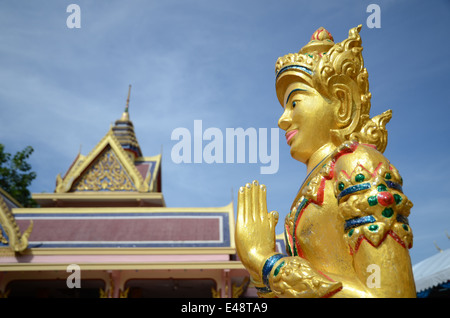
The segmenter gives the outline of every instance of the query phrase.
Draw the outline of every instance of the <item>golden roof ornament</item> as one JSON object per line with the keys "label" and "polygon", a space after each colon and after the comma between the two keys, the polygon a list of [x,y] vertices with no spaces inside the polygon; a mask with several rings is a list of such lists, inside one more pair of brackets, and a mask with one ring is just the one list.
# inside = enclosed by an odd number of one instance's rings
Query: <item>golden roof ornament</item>
{"label": "golden roof ornament", "polygon": [[129,121],[129,103],[130,99],[131,85],[129,85],[128,95],[127,97],[126,106],[124,111],[121,116],[120,121]]}
{"label": "golden roof ornament", "polygon": [[33,221],[31,220],[29,225],[27,229],[22,233],[20,228],[16,221],[15,216],[11,209],[15,206],[9,207],[5,200],[12,202],[18,207],[22,206],[14,200],[7,192],[0,188],[0,227],[4,230],[0,232],[0,243],[3,244],[8,245],[11,251],[20,253],[24,251],[28,248],[28,243],[29,237],[33,229]]}
{"label": "golden roof ornament", "polygon": [[129,153],[131,159],[135,159],[142,156],[142,153],[134,131],[134,126],[132,122],[129,117],[129,105],[130,99],[131,85],[129,85],[127,100],[125,109],[120,119],[116,121],[112,129],[116,137],[125,150]]}

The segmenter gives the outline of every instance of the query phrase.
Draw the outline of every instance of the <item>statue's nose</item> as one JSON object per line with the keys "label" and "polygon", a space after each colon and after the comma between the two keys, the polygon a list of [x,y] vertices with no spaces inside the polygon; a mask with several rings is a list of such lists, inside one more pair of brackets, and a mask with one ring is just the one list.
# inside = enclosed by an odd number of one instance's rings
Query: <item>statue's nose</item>
{"label": "statue's nose", "polygon": [[286,131],[290,126],[292,121],[291,118],[291,112],[287,110],[285,110],[283,114],[280,118],[278,122],[278,127],[281,129]]}

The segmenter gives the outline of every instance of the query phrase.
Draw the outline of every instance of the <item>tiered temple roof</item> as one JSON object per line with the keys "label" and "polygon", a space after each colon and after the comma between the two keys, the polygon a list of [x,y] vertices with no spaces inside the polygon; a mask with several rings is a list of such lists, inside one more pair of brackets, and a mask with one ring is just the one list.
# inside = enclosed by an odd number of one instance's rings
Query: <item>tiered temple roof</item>
{"label": "tiered temple roof", "polygon": [[[14,289],[23,291],[38,280],[51,281],[64,279],[68,275],[66,270],[72,263],[80,266],[84,276],[101,282],[104,297],[126,296],[127,287],[151,291],[163,280],[189,281],[192,288],[191,296],[200,295],[205,298],[204,286],[213,286],[206,291],[208,295],[227,297],[241,293],[246,289],[233,288],[234,284],[242,285],[248,274],[241,262],[237,260],[234,239],[234,211],[232,203],[222,207],[200,208],[187,207],[173,208],[166,207],[161,186],[161,154],[150,157],[143,156],[128,112],[130,95],[129,90],[125,111],[88,155],[78,154],[64,176],[58,175],[54,193],[35,193],[32,198],[39,204],[40,208],[24,208],[18,205],[7,205],[6,199],[1,198],[0,224],[5,235],[5,230],[15,229],[16,241],[22,239],[21,247],[13,246],[6,240],[0,242],[0,270],[4,273],[0,282],[0,296],[12,290],[10,295],[14,296]],[[29,282],[24,285],[17,282],[25,279]],[[214,281],[213,285],[204,284],[205,281]]]}

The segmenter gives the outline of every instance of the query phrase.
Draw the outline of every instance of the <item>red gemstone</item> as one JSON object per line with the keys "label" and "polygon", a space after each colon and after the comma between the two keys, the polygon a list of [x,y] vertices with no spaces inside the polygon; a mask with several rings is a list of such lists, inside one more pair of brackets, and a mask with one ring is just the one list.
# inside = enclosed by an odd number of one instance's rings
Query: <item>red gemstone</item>
{"label": "red gemstone", "polygon": [[383,206],[387,206],[392,205],[395,201],[393,195],[389,192],[385,191],[377,194],[378,203],[382,205]]}

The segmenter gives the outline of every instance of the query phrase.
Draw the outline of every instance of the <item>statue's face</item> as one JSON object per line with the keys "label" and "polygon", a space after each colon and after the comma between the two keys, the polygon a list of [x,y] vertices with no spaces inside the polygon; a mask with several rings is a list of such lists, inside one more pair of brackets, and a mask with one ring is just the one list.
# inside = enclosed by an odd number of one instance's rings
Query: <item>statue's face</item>
{"label": "statue's face", "polygon": [[312,155],[323,146],[332,143],[330,130],[337,128],[334,117],[336,107],[335,102],[327,101],[313,88],[301,82],[294,82],[287,87],[284,96],[284,111],[278,122],[278,126],[282,129],[286,131],[286,139],[291,148],[290,152],[292,157],[297,160],[306,164]]}

